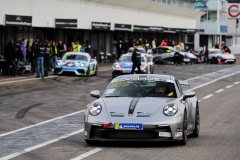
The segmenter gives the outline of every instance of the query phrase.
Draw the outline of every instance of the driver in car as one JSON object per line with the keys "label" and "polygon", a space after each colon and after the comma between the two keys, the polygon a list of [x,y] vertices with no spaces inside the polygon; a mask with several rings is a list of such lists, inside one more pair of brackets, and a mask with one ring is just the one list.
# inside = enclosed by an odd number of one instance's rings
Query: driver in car
{"label": "driver in car", "polygon": [[156,83],[155,90],[155,94],[165,94],[166,88],[167,87],[162,84],[158,83],[157,85]]}

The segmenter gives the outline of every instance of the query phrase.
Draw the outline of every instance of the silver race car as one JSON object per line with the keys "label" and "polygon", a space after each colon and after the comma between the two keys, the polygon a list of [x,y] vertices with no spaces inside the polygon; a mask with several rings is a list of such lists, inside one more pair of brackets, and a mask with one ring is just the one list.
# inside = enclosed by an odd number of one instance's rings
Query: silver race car
{"label": "silver race car", "polygon": [[189,90],[185,91],[182,90],[181,85],[188,85],[188,81],[177,81],[173,76],[157,75],[130,75],[120,76],[112,80],[112,81],[107,88],[102,97],[100,97],[100,91],[92,91],[90,95],[98,99],[87,105],[84,118],[84,140],[89,144],[101,141],[178,141],[182,144],[185,145],[190,134],[194,137],[198,137],[200,128],[199,109],[197,98],[195,97],[195,93]]}

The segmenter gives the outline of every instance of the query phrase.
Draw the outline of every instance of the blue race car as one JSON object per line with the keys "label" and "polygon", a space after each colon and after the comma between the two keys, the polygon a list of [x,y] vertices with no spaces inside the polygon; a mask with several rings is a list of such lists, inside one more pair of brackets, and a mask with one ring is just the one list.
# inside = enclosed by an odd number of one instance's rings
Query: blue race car
{"label": "blue race car", "polygon": [[91,75],[95,75],[95,77],[98,73],[98,65],[96,60],[95,59],[91,59],[90,55],[87,53],[81,53],[71,52],[67,52],[63,57],[62,59],[57,61],[55,65],[54,74],[56,74],[61,75],[59,74],[68,75],[84,75],[88,77]]}

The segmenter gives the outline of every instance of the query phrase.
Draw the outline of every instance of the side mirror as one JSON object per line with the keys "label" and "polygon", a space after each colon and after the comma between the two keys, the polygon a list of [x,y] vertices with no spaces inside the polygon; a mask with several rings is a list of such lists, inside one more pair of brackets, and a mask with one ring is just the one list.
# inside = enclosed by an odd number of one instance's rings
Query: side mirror
{"label": "side mirror", "polygon": [[98,90],[94,90],[96,91],[91,91],[90,94],[92,97],[100,98],[100,91]]}
{"label": "side mirror", "polygon": [[184,102],[187,98],[191,98],[195,96],[195,92],[191,91],[187,90],[189,91],[185,91],[184,94],[183,98]]}

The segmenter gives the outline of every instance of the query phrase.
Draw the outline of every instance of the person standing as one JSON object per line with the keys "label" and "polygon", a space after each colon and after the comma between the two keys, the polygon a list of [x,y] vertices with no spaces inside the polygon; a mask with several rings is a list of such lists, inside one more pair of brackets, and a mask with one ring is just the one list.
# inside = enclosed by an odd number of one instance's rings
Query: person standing
{"label": "person standing", "polygon": [[36,71],[35,69],[36,65],[36,56],[38,45],[38,40],[35,40],[35,41],[32,46],[32,57],[33,57],[31,61],[31,69],[32,75],[35,75]]}
{"label": "person standing", "polygon": [[219,45],[217,41],[214,48],[216,49],[219,49]]}
{"label": "person standing", "polygon": [[81,52],[86,52],[87,47],[84,42],[82,43]]}
{"label": "person standing", "polygon": [[32,58],[31,51],[31,45],[29,40],[27,43],[26,49],[27,53],[26,55],[28,64],[29,63],[30,63]]}
{"label": "person standing", "polygon": [[154,38],[152,42],[152,48],[155,49],[156,47],[156,38]]}
{"label": "person standing", "polygon": [[173,47],[176,51],[176,46],[175,41],[172,41],[172,43],[171,47]]}
{"label": "person standing", "polygon": [[51,50],[50,52],[51,47],[50,49],[50,44],[46,39],[45,44],[45,48],[46,50],[44,60],[44,67],[45,71],[44,72],[46,77],[48,77],[48,71],[50,71],[49,67],[50,61],[50,56]]}
{"label": "person standing", "polygon": [[44,77],[44,58],[46,53],[46,49],[44,45],[43,45],[41,41],[39,41],[39,46],[37,47],[36,56],[36,60],[37,66],[36,64],[37,70],[37,74],[36,78],[40,78],[40,69],[38,68],[41,68],[41,75],[43,79]]}
{"label": "person standing", "polygon": [[76,39],[75,44],[73,44],[71,52],[81,52],[81,50],[82,46],[79,44],[79,40],[77,40]]}
{"label": "person standing", "polygon": [[141,68],[140,70],[141,62],[141,53],[142,52],[138,51],[138,47],[136,46],[134,46],[134,50],[132,54],[132,60],[133,64],[131,74],[134,74],[135,69],[137,66],[138,72],[136,73],[141,74]]}
{"label": "person standing", "polygon": [[26,61],[26,57],[27,53],[25,46],[26,40],[27,39],[23,38],[20,44],[21,49],[22,51],[23,57],[23,61],[27,62]]}
{"label": "person standing", "polygon": [[149,45],[147,38],[146,40],[145,38],[144,47],[146,50],[151,49],[150,43]]}
{"label": "person standing", "polygon": [[59,53],[58,57],[63,58],[61,57],[65,54],[66,50],[62,41],[63,40],[59,40],[58,47],[57,45],[58,51],[58,55]]}
{"label": "person standing", "polygon": [[13,71],[14,78],[16,74],[17,76],[15,61],[16,63],[17,59],[16,49],[13,43],[13,39],[10,39],[8,44],[6,46],[4,51],[4,55],[7,61],[8,75],[9,78],[11,75],[10,69],[10,65],[12,65],[13,69],[14,73]]}
{"label": "person standing", "polygon": [[163,38],[162,41],[161,46],[167,46],[167,44]]}
{"label": "person standing", "polygon": [[58,51],[55,41],[53,41],[51,48],[51,55],[52,67],[52,71],[54,71],[57,60]]}
{"label": "person standing", "polygon": [[[20,59],[22,56],[22,51],[20,45],[20,41],[17,41],[15,47],[16,47],[17,61],[15,62],[16,64],[16,75],[20,75],[18,74],[19,66]],[[13,71],[13,68],[12,69]]]}
{"label": "person standing", "polygon": [[128,47],[129,49],[128,45],[128,41],[126,39],[124,43],[123,42],[123,47],[122,54],[124,54],[128,52]]}
{"label": "person standing", "polygon": [[122,41],[120,40],[121,41],[117,44],[117,48],[118,60],[121,56],[122,52],[122,46],[123,48],[122,43]]}
{"label": "person standing", "polygon": [[205,64],[209,63],[209,57],[208,54],[209,56],[209,51],[207,46],[204,46],[204,62]]}

